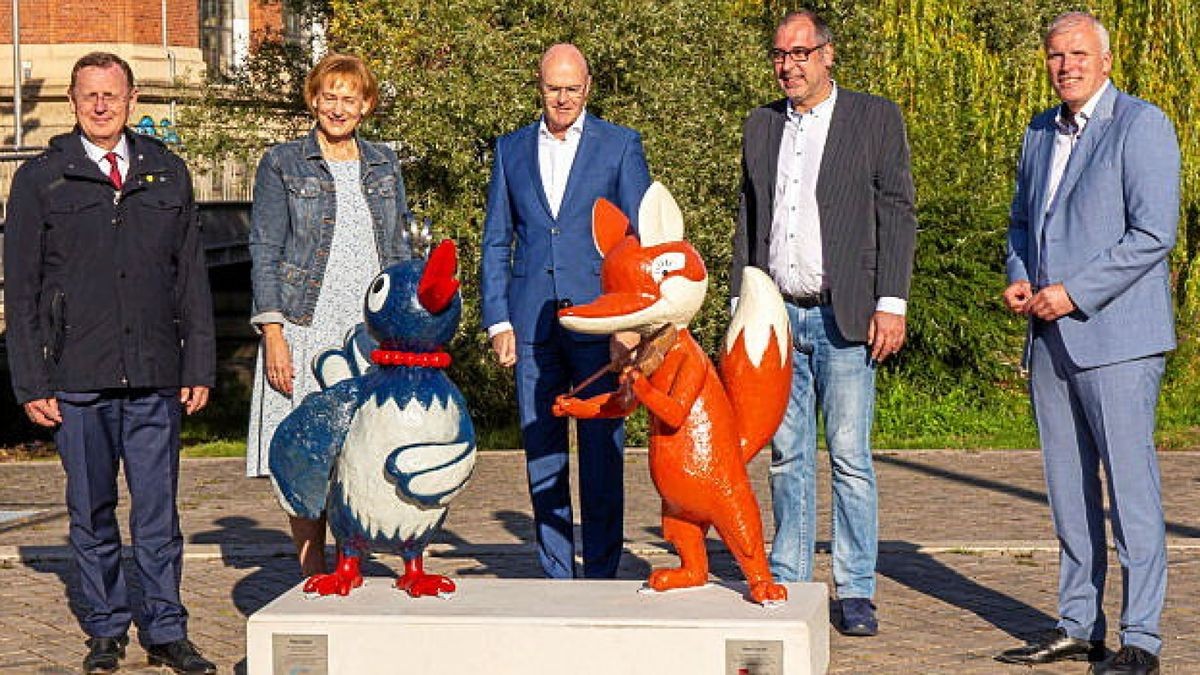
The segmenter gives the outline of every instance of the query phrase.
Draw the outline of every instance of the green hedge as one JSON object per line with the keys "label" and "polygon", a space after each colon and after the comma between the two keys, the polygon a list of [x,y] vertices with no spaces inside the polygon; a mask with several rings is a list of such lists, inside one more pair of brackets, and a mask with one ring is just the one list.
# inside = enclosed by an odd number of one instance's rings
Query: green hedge
{"label": "green hedge", "polygon": [[[555,41],[575,41],[591,60],[595,81],[590,110],[642,132],[653,177],[672,190],[684,212],[690,238],[706,256],[712,278],[708,302],[692,327],[711,350],[725,330],[728,267],[737,196],[741,123],[749,109],[780,96],[764,54],[784,3],[728,0],[623,0],[565,3],[542,0],[331,0],[330,46],[365,56],[385,85],[388,101],[367,132],[373,137],[399,140],[410,162],[405,168],[413,210],[433,219],[438,234],[453,237],[461,244],[465,303],[464,329],[456,340],[454,376],[464,387],[482,428],[511,427],[515,418],[511,378],[492,364],[478,325],[478,245],[494,138],[536,118],[539,103],[534,87],[537,58]],[[920,224],[907,349],[881,374],[876,443],[895,447],[914,444],[1031,445],[1035,443],[1017,365],[1024,324],[1002,310],[1003,250],[1015,160],[1023,127],[1034,113],[1055,103],[1043,72],[1039,33],[1061,6],[1048,2],[1004,4],[980,0],[862,2],[832,0],[815,4],[837,35],[839,85],[892,98],[905,112],[912,152]],[[1173,431],[1188,430],[1200,422],[1194,331],[1199,281],[1190,274],[1200,236],[1196,91],[1200,89],[1200,71],[1193,45],[1200,12],[1195,2],[1130,3],[1105,0],[1092,7],[1112,31],[1116,85],[1161,105],[1177,125],[1183,147],[1185,212],[1173,261],[1182,347],[1172,359],[1164,394],[1163,420]],[[632,442],[644,439],[640,422]]]}

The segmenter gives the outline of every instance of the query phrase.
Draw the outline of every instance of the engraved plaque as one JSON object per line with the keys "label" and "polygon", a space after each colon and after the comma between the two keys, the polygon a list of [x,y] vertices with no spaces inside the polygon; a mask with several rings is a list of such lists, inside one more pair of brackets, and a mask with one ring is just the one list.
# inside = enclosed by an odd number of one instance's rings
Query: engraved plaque
{"label": "engraved plaque", "polygon": [[725,675],[783,675],[783,640],[726,640],[726,666]]}
{"label": "engraved plaque", "polygon": [[323,634],[316,635],[294,634],[277,634],[272,634],[272,650],[273,674],[278,675],[328,675],[328,636]]}

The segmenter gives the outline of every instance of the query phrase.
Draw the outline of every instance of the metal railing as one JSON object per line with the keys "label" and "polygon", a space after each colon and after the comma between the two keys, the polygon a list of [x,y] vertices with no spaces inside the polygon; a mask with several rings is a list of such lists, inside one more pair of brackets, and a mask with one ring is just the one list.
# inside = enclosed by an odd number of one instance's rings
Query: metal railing
{"label": "metal railing", "polygon": [[[192,174],[195,197],[198,202],[245,202],[251,200],[255,167],[253,163],[238,157],[230,156],[216,159],[189,162],[189,169]],[[0,223],[4,218],[4,211],[8,198],[13,176],[22,162],[37,155],[37,151],[23,151],[18,153],[11,153],[0,154]]]}

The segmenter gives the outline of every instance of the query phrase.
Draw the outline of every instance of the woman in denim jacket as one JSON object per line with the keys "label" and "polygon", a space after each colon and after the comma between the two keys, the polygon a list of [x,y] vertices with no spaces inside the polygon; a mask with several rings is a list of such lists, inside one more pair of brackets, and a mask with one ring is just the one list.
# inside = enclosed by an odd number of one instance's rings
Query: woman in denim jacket
{"label": "woman in denim jacket", "polygon": [[[362,320],[362,297],[367,285],[381,269],[411,256],[401,229],[409,217],[399,162],[390,147],[361,140],[355,133],[359,124],[378,102],[378,84],[364,63],[355,56],[331,54],[322,59],[307,76],[304,95],[317,124],[306,137],[271,147],[261,160],[256,173],[250,239],[254,309],[252,323],[262,335],[253,393],[247,448],[247,474],[253,476],[268,475],[268,449],[276,427],[307,394],[320,389],[308,364],[319,351],[341,345],[346,333]],[[304,576],[325,572],[325,521],[304,519],[288,514]]]}

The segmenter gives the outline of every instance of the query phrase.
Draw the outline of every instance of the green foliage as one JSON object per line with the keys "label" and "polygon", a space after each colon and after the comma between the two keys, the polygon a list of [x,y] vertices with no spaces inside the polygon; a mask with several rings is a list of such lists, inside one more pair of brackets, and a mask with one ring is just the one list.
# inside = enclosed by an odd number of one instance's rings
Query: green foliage
{"label": "green foliage", "polygon": [[[466,309],[452,376],[465,387],[479,427],[511,428],[515,415],[511,375],[492,364],[478,322],[478,244],[495,137],[536,119],[535,71],[541,51],[554,42],[575,41],[590,58],[595,80],[589,110],[642,132],[653,176],[672,190],[684,212],[690,238],[705,255],[712,278],[709,301],[692,326],[711,351],[723,334],[727,320],[727,270],[736,208],[742,119],[751,108],[780,96],[764,54],[776,22],[791,5],[777,0],[613,0],[564,3],[547,0],[329,0],[331,46],[366,57],[384,85],[387,99],[367,134],[401,142],[412,208],[461,244]],[[878,436],[885,444],[980,442],[1019,446],[1033,443],[1022,377],[1017,366],[1025,326],[1000,306],[1007,213],[1022,129],[1034,113],[1056,103],[1043,71],[1039,36],[1051,17],[1067,7],[1048,1],[1003,4],[980,0],[890,0],[880,3],[820,0],[810,4],[828,20],[836,36],[839,85],[892,98],[905,112],[917,188],[920,229],[910,310],[910,345],[880,376]],[[1184,211],[1173,264],[1182,345],[1171,361],[1161,407],[1163,423],[1176,429],[1200,426],[1200,362],[1195,333],[1200,311],[1200,275],[1192,273],[1200,243],[1200,113],[1197,109],[1200,67],[1194,46],[1200,6],[1195,0],[1154,0],[1144,3],[1098,0],[1092,7],[1113,33],[1114,83],[1161,106],[1177,126],[1184,155]],[[630,441],[644,441],[644,424],[638,423]]]}

